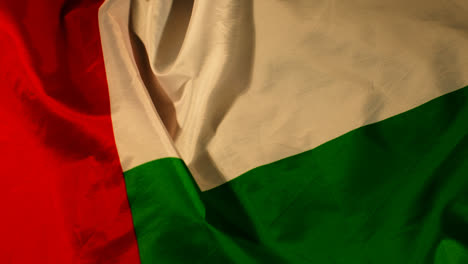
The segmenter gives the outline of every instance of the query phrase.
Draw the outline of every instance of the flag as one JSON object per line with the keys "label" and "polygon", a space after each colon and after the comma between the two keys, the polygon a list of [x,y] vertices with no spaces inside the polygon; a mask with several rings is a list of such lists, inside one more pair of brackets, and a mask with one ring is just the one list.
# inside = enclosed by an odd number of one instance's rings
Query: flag
{"label": "flag", "polygon": [[468,263],[468,25],[466,1],[377,0],[267,1],[231,0],[204,1],[174,0],[57,0],[47,1],[18,0],[0,3],[0,83],[3,93],[0,104],[3,179],[0,257],[3,263],[434,263]]}

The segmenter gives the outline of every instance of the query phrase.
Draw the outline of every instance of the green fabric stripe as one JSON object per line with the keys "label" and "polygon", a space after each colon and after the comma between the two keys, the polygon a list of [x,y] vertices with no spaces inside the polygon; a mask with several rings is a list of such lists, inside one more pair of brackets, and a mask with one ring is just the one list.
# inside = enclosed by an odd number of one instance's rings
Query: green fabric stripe
{"label": "green fabric stripe", "polygon": [[131,206],[134,224],[142,263],[255,263],[255,259],[243,250],[248,247],[256,251],[255,255],[276,264],[277,258],[266,249],[261,248],[257,249],[255,244],[242,238],[226,235],[205,221],[205,209],[201,200],[199,190],[182,161],[174,158],[165,158],[144,164],[124,173],[126,182],[128,195]]}
{"label": "green fabric stripe", "polygon": [[141,255],[142,263],[386,263],[465,263],[468,254],[465,248],[468,243],[468,87],[430,101],[421,106],[378,123],[359,128],[309,151],[254,169],[235,179],[212,190],[201,193],[181,160],[163,159],[144,164],[125,173],[125,177]]}

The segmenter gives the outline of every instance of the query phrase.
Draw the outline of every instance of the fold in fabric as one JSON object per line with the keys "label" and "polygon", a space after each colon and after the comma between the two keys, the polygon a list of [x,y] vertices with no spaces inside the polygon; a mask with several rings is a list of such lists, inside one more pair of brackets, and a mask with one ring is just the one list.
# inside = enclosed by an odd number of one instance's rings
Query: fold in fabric
{"label": "fold in fabric", "polygon": [[[109,18],[102,16],[101,30],[108,78],[120,83],[110,83],[111,106],[115,106],[113,121],[115,129],[117,147],[125,170],[155,159],[169,156],[183,158],[202,190],[211,189],[256,167],[309,150],[359,127],[380,121],[409,110],[430,100],[465,86],[468,82],[468,59],[466,31],[468,24],[464,14],[467,9],[465,1],[453,1],[446,3],[439,1],[383,1],[365,0],[354,3],[343,1],[256,1],[222,0],[214,2],[198,1],[135,1],[109,0],[103,11]],[[164,135],[164,145],[172,145],[176,152],[165,154],[168,147],[159,148],[157,135]],[[137,110],[142,105],[153,105],[155,113],[147,109],[144,120]],[[120,40],[128,42],[107,56],[108,50]],[[144,147],[145,141],[153,137],[154,148]],[[150,128],[147,124],[159,118],[162,124]],[[125,134],[129,129],[135,130],[133,134]],[[118,28],[121,33],[111,33]],[[136,130],[141,135],[135,139]]]}

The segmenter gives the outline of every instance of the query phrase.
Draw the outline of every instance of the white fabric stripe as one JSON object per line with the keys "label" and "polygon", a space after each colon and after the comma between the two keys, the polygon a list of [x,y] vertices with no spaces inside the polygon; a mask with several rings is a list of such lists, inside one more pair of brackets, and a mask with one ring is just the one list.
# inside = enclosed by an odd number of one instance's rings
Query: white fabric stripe
{"label": "white fabric stripe", "polygon": [[149,161],[166,157],[179,157],[166,130],[154,107],[138,70],[132,50],[128,28],[130,0],[107,0],[99,9],[99,24],[110,97],[112,119],[116,144],[119,154],[123,170],[125,171]]}
{"label": "white fabric stripe", "polygon": [[[143,52],[148,54],[150,66],[144,74],[155,76],[174,105],[176,115],[172,117],[179,127],[174,140],[177,150],[189,167],[202,190],[213,188],[255,167],[308,150],[354,129],[396,115],[468,84],[468,21],[466,17],[468,2],[464,0],[443,1],[439,0],[321,0],[317,1],[299,0],[240,0],[194,1],[190,21],[180,19],[190,14],[191,1],[156,0],[134,0],[130,8],[133,17],[130,27],[144,44]],[[136,70],[134,65],[111,60],[110,55],[105,67],[118,67]],[[102,23],[102,31],[112,35],[111,24]],[[132,90],[135,95],[145,93],[139,86]],[[138,101],[131,101],[128,105],[136,109]],[[126,24],[126,17],[113,15],[116,20],[124,19]],[[136,126],[147,126],[136,121],[131,122]],[[126,101],[114,96],[111,100]],[[151,102],[145,92],[147,104]],[[110,73],[110,78],[120,78]],[[155,134],[162,132],[155,129]]]}

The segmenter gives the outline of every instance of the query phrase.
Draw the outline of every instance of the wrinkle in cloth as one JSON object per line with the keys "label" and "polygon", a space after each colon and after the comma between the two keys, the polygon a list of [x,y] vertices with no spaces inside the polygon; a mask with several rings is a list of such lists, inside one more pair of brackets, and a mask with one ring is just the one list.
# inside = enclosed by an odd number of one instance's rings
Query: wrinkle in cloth
{"label": "wrinkle in cloth", "polygon": [[[468,44],[465,32],[468,25],[464,12],[468,9],[464,1],[389,1],[364,0],[356,2],[338,0],[304,1],[242,1],[224,0],[213,3],[202,1],[154,1],[132,0],[129,7],[131,15],[128,21],[136,54],[147,54],[139,74],[158,81],[145,85],[170,136],[178,155],[185,161],[202,190],[214,188],[256,167],[309,150],[359,127],[374,123],[409,110],[430,100],[465,86],[468,81],[468,53],[464,47]],[[132,143],[118,142],[124,148]],[[141,162],[152,160],[142,156]]]}

